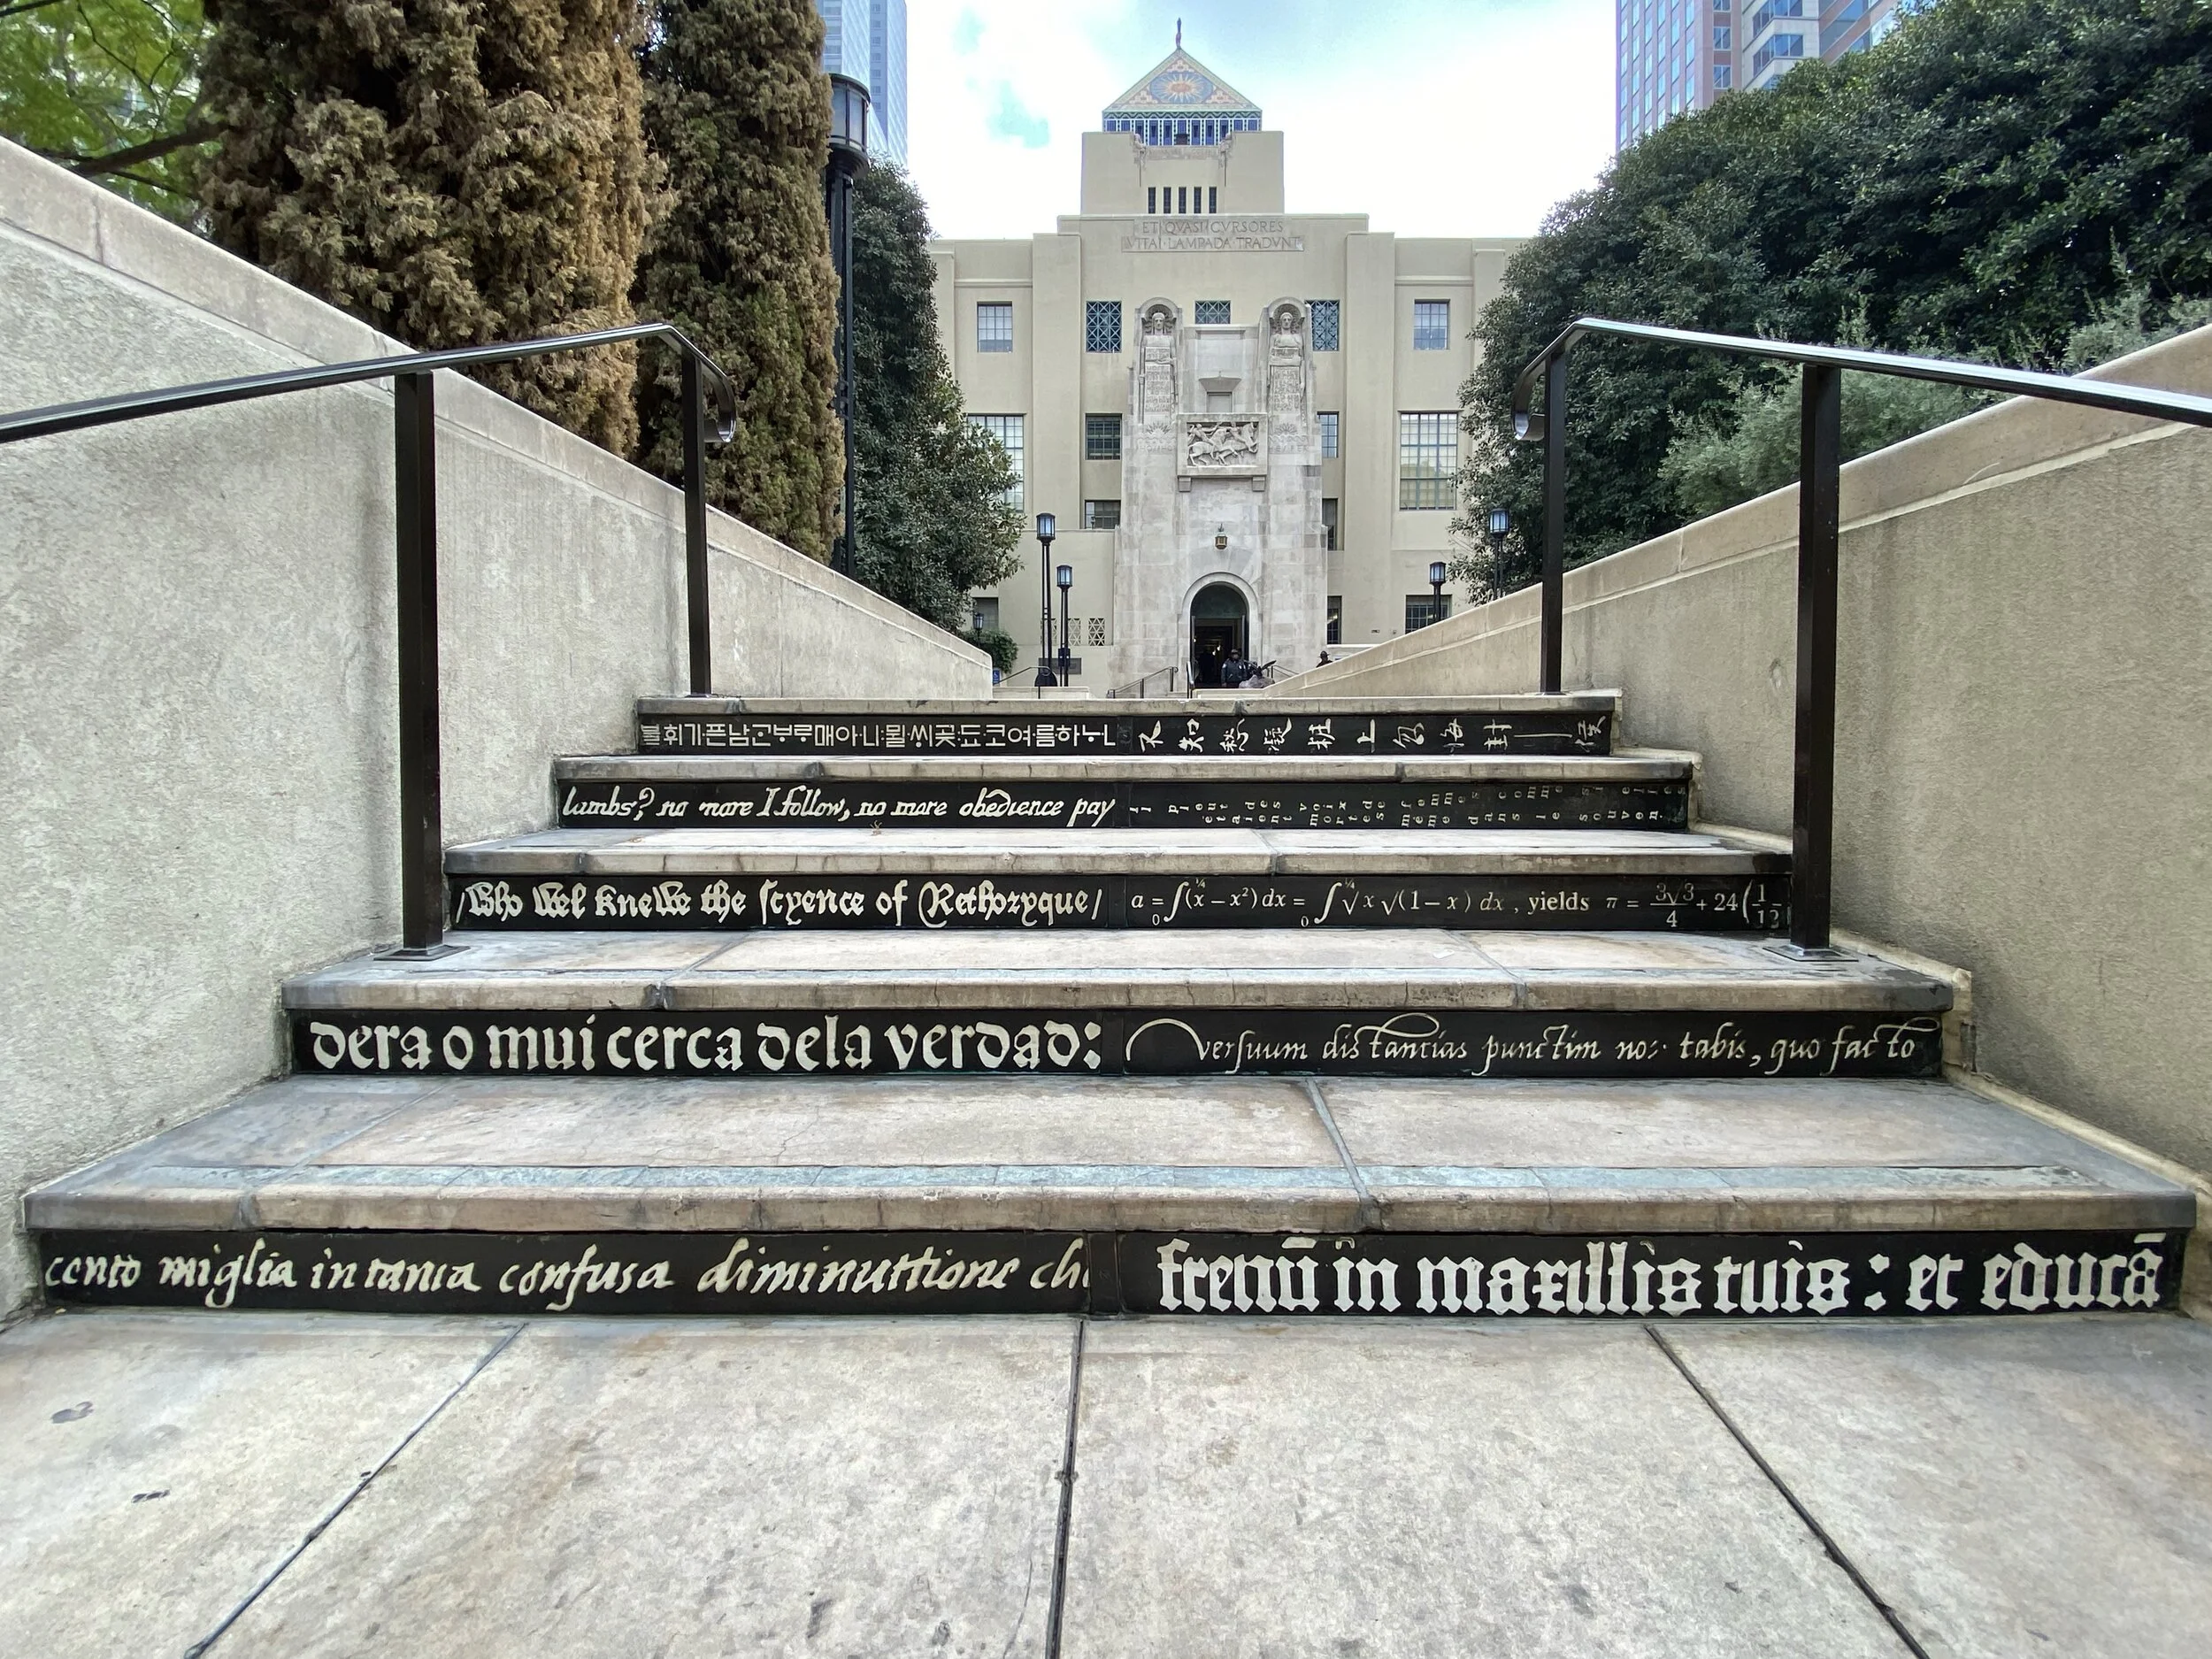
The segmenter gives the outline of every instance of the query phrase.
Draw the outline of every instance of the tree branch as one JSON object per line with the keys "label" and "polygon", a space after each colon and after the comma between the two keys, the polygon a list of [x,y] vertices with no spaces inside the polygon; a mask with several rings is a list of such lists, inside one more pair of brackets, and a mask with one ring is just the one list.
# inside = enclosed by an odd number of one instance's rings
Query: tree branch
{"label": "tree branch", "polygon": [[0,20],[62,3],[62,0],[21,0],[17,4],[0,5]]}
{"label": "tree branch", "polygon": [[179,150],[199,144],[217,136],[219,129],[212,125],[194,124],[177,133],[98,156],[83,156],[46,150],[37,152],[83,176],[93,177],[120,173],[147,161],[157,159]]}

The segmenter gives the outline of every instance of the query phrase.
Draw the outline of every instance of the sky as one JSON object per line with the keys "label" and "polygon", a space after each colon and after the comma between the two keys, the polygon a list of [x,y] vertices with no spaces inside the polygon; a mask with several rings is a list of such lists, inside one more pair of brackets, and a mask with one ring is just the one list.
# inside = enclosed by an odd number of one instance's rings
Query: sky
{"label": "sky", "polygon": [[941,236],[1025,237],[1078,211],[1080,134],[1098,127],[1101,111],[1171,52],[1179,16],[1186,50],[1262,108],[1265,127],[1285,133],[1288,211],[1367,212],[1373,228],[1412,235],[1478,236],[1532,234],[1552,203],[1592,183],[1612,156],[1613,0],[909,0],[910,165]]}

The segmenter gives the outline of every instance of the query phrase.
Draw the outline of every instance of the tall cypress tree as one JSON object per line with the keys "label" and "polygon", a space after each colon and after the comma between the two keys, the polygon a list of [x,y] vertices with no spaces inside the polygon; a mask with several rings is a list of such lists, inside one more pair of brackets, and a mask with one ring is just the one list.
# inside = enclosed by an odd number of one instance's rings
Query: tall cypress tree
{"label": "tall cypress tree", "polygon": [[[830,256],[821,182],[827,157],[828,87],[819,64],[824,27],[810,0],[659,0],[653,37],[642,54],[648,140],[666,164],[670,205],[649,241],[635,291],[641,313],[678,323],[718,361],[737,384],[738,414],[734,439],[709,457],[709,497],[748,523],[819,560],[830,555],[842,481],[842,439],[833,412],[836,280]],[[648,362],[639,397],[645,464],[672,478],[680,472],[680,415],[672,369]]]}
{"label": "tall cypress tree", "polygon": [[[640,125],[640,88],[633,51],[642,25],[636,0],[207,0],[215,31],[204,80],[204,101],[221,135],[201,188],[219,242],[422,349],[615,326],[632,319],[630,291],[647,220],[649,168]],[[635,349],[621,348],[487,370],[481,377],[518,401],[612,449],[626,452],[634,440]]]}
{"label": "tall cypress tree", "polygon": [[1009,576],[1017,563],[1022,514],[1008,497],[1019,483],[1002,447],[964,419],[962,398],[942,348],[935,313],[926,207],[909,180],[895,167],[879,165],[860,176],[856,190],[854,227],[856,543],[859,575],[869,586],[944,627],[966,628],[968,595]]}

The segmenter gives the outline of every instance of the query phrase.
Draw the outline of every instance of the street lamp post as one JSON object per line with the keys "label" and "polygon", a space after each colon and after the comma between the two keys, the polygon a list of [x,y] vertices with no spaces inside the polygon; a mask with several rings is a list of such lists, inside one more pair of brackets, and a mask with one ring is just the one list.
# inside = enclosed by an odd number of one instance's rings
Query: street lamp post
{"label": "street lamp post", "polygon": [[1050,674],[1049,657],[1052,630],[1051,618],[1051,546],[1056,533],[1056,518],[1050,511],[1037,514],[1035,524],[1036,534],[1041,548],[1041,626],[1038,671],[1033,680],[1039,696]]}
{"label": "street lamp post", "polygon": [[1493,561],[1490,590],[1494,595],[1502,592],[1502,562],[1505,539],[1511,527],[1511,518],[1509,511],[1502,506],[1491,508],[1487,516],[1487,534],[1493,554]]}
{"label": "street lamp post", "polygon": [[833,73],[830,78],[832,119],[825,188],[833,265],[840,284],[837,335],[838,377],[835,406],[843,429],[844,459],[842,531],[833,549],[832,567],[846,576],[856,576],[855,524],[856,494],[854,467],[854,304],[851,254],[853,181],[868,168],[867,128],[870,103],[867,88],[849,77]]}
{"label": "street lamp post", "polygon": [[1056,582],[1060,593],[1061,609],[1060,638],[1058,654],[1058,680],[1061,686],[1068,686],[1071,678],[1070,608],[1071,593],[1074,574],[1071,566],[1061,564],[1056,570]]}
{"label": "street lamp post", "polygon": [[1428,576],[1432,590],[1432,624],[1443,617],[1443,588],[1448,574],[1447,565],[1441,561],[1432,561],[1429,567]]}

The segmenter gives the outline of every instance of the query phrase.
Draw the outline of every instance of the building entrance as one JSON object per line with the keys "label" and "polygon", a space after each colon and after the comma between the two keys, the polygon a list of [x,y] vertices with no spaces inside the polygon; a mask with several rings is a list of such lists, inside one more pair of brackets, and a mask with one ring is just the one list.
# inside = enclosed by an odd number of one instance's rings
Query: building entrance
{"label": "building entrance", "polygon": [[1199,687],[1220,687],[1223,683],[1223,664],[1232,658],[1249,661],[1247,607],[1241,593],[1226,584],[1217,583],[1202,588],[1192,600],[1190,637],[1190,684]]}

